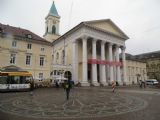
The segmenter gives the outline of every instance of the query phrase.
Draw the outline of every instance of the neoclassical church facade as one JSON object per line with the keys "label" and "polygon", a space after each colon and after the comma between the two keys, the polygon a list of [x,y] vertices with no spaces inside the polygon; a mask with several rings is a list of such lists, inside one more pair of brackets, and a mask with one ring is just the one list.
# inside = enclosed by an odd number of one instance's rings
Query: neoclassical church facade
{"label": "neoclassical church facade", "polygon": [[[91,85],[98,86],[102,85],[105,86],[109,84],[114,80],[118,82],[120,85],[127,84],[126,70],[125,51],[125,41],[130,38],[109,19],[89,21],[82,22],[61,36],[59,36],[59,27],[60,17],[56,9],[54,2],[53,3],[49,13],[46,18],[46,31],[44,36],[48,41],[52,42],[53,48],[52,58],[53,78],[56,78],[56,76],[61,75],[81,84],[83,86],[87,86]],[[122,61],[120,61],[119,54],[122,53]]]}

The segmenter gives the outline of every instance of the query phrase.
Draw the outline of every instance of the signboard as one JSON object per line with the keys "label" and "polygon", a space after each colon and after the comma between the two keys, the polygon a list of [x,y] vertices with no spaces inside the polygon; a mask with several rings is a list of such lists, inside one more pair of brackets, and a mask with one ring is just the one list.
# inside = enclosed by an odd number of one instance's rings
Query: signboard
{"label": "signboard", "polygon": [[30,84],[10,84],[9,87],[9,89],[25,89],[30,88]]}
{"label": "signboard", "polygon": [[10,90],[17,89],[29,89],[30,88],[30,84],[0,84],[0,89],[12,89]]}

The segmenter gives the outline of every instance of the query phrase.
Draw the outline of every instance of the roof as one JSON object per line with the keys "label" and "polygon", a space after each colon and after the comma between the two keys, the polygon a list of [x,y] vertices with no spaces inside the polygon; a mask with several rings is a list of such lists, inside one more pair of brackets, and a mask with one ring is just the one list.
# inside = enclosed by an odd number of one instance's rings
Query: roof
{"label": "roof", "polygon": [[0,69],[0,75],[4,76],[2,75],[6,76],[5,75],[9,76],[7,75],[12,76],[32,76],[32,74],[31,73],[27,71],[22,69],[22,68],[12,65],[11,66],[7,66]]}
{"label": "roof", "polygon": [[2,72],[27,72],[27,71],[22,69],[22,68],[12,65],[4,67],[0,70]]}
{"label": "roof", "polygon": [[[128,53],[125,53],[126,60],[128,60],[140,62],[145,63],[145,61],[140,59],[135,56]],[[120,53],[120,58],[122,61],[122,53]]]}
{"label": "roof", "polygon": [[[95,27],[91,25],[93,24],[92,23],[105,22],[111,23],[118,31],[119,32],[120,32],[123,37],[123,38],[128,39],[130,38],[116,25],[111,19],[102,19],[100,20],[96,20],[88,21],[84,21],[84,23],[92,27]],[[111,32],[106,30],[105,30],[107,32]],[[100,29],[99,27],[98,29]],[[102,29],[101,28],[101,30],[102,30]],[[112,32],[112,34],[113,34],[113,33]]]}
{"label": "roof", "polygon": [[160,51],[152,51],[154,52],[150,52],[136,55],[134,56],[137,57],[139,59],[145,59],[156,58],[160,58]]}
{"label": "roof", "polygon": [[[76,30],[82,27],[86,27],[97,30],[97,31],[101,31],[101,32],[109,34],[119,38],[127,40],[128,39],[130,38],[124,33],[123,32],[123,31],[119,29],[121,28],[119,28],[109,19],[102,19],[104,20],[100,20],[86,21],[82,22],[76,26],[74,27],[70,30],[57,39],[58,40],[53,41],[53,43],[58,41],[59,40],[64,38],[70,34],[71,34]],[[94,21],[98,22],[96,21],[108,21],[112,23],[117,29],[117,30],[123,34],[123,36],[120,36],[109,31],[104,30],[94,26],[90,25],[91,22],[96,22]]]}
{"label": "roof", "polygon": [[20,39],[29,39],[32,41],[30,42],[34,42],[45,43],[50,44],[50,42],[48,42],[48,41],[44,39],[32,32],[28,30],[16,27],[11,26],[9,25],[5,25],[0,23],[0,34],[4,35],[2,36],[13,35],[15,38]]}
{"label": "roof", "polygon": [[53,2],[48,15],[55,16],[56,17],[60,17],[55,6],[54,1]]}

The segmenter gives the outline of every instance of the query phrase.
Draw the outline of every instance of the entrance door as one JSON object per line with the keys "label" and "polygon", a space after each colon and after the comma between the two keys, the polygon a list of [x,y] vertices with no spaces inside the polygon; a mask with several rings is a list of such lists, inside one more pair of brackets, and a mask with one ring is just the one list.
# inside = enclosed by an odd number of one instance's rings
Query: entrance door
{"label": "entrance door", "polygon": [[64,76],[66,78],[68,78],[68,80],[72,80],[72,75],[70,71],[65,71]]}

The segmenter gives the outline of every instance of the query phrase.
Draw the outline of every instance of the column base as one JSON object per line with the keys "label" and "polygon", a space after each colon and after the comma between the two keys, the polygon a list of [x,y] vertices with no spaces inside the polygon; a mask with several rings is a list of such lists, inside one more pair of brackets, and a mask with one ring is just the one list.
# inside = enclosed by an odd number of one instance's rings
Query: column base
{"label": "column base", "polygon": [[90,82],[89,84],[86,80],[86,82],[80,82],[81,86],[90,86]]}
{"label": "column base", "polygon": [[92,85],[95,86],[99,86],[101,85],[97,82],[93,82]]}
{"label": "column base", "polygon": [[101,82],[100,85],[103,86],[108,86],[108,83],[106,82]]}
{"label": "column base", "polygon": [[112,80],[109,80],[108,82],[108,86],[111,86],[112,84]]}
{"label": "column base", "polygon": [[129,85],[131,83],[127,82],[123,82],[124,87],[125,85]]}
{"label": "column base", "polygon": [[120,81],[118,81],[118,85],[120,86],[124,85],[124,83]]}

